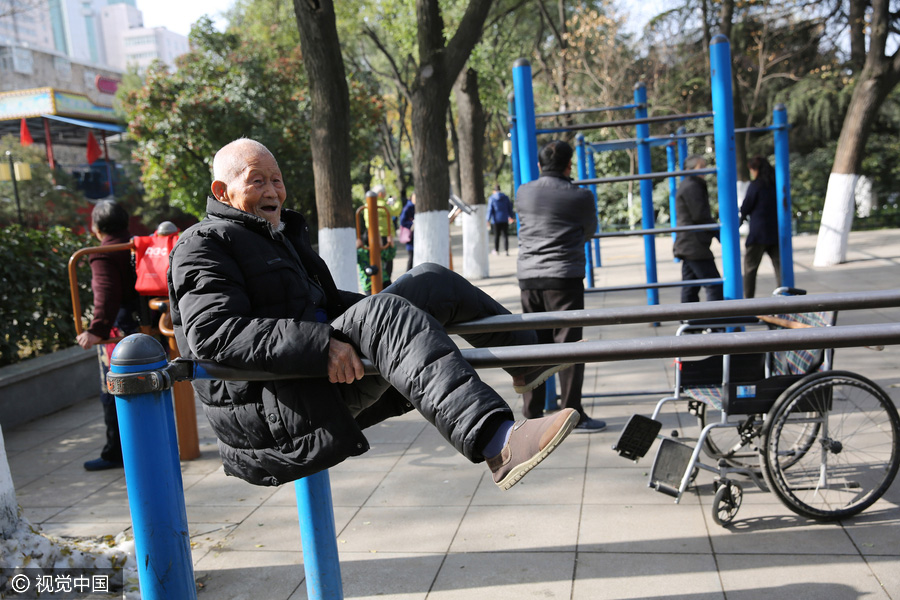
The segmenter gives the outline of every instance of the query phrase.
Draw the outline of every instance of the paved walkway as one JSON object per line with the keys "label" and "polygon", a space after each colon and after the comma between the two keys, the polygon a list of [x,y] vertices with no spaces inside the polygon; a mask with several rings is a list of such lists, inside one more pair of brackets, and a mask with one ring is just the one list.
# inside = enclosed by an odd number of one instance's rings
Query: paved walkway
{"label": "paved walkway", "polygon": [[[659,393],[673,385],[671,359],[588,365],[584,393],[608,395],[586,400],[589,413],[610,423],[607,432],[571,436],[550,458],[511,491],[499,492],[483,465],[470,465],[414,413],[370,429],[371,451],[330,471],[346,598],[454,600],[548,598],[580,600],[640,598],[653,599],[900,599],[900,482],[863,515],[843,523],[821,524],[795,516],[774,497],[746,485],[743,505],[730,529],[711,521],[712,476],[702,472],[696,488],[679,504],[645,486],[653,452],[638,465],[618,457],[610,448],[628,417],[635,412],[649,414]],[[257,488],[223,474],[212,432],[200,415],[201,458],[182,465],[195,571],[204,600],[298,600],[306,598],[294,487]],[[100,404],[94,400],[4,432],[18,498],[26,517],[49,533],[62,536],[99,536],[118,533],[131,527],[123,471],[86,473],[80,463],[97,455],[103,434]],[[796,284],[813,292],[886,289],[896,287],[900,270],[900,236],[896,230],[852,234],[849,263],[825,270],[811,268],[815,237],[795,238]],[[644,275],[642,243],[635,238],[604,241],[596,285],[640,283]],[[837,365],[877,380],[897,401],[900,384],[896,346],[880,353],[858,349],[837,351]],[[491,277],[478,284],[515,312],[519,312],[514,248],[508,256],[491,256]],[[674,324],[642,325],[586,329],[588,339],[673,335]],[[643,305],[645,292],[588,295],[588,308]],[[842,313],[842,323],[900,322],[900,309]],[[680,279],[667,237],[656,241],[661,281]],[[482,375],[521,413],[521,400],[501,370],[483,370]],[[664,428],[696,432],[692,418],[669,409]],[[770,264],[761,267],[759,290],[772,289],[774,282]],[[678,302],[678,288],[660,291],[662,303]],[[395,263],[402,270],[406,255],[400,254]],[[638,391],[646,395],[608,396]]]}

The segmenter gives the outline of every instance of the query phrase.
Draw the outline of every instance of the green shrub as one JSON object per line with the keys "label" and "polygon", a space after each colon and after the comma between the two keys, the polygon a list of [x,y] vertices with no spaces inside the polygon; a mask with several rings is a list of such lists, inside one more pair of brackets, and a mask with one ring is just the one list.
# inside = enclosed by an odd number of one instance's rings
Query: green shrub
{"label": "green shrub", "polygon": [[[0,366],[9,365],[24,359],[44,354],[75,345],[75,332],[67,267],[69,258],[76,250],[91,245],[88,235],[77,235],[69,229],[57,226],[45,231],[36,230],[13,225],[0,230]],[[93,301],[90,286],[90,269],[85,259],[79,264],[78,277],[82,307],[87,310]]]}

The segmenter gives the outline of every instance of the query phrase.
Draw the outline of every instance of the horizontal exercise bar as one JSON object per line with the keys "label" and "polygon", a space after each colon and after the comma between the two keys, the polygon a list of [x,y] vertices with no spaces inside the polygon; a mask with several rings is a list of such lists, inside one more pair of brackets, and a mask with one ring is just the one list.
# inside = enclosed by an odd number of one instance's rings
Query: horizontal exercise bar
{"label": "horizontal exercise bar", "polygon": [[[700,137],[712,136],[713,132],[701,132],[677,134],[672,134],[665,136],[653,136],[646,138],[631,138],[588,143],[587,146],[593,151],[601,152],[635,147],[640,143],[647,143],[653,146],[665,145],[670,142],[680,139],[686,139]],[[783,126],[771,125],[773,126],[740,128],[735,129],[735,133],[758,133],[781,130]]]}
{"label": "horizontal exercise bar", "polygon": [[448,326],[450,333],[467,334],[519,330],[649,323],[723,317],[744,317],[750,315],[765,315],[836,310],[849,310],[900,307],[900,289],[878,291],[849,292],[795,296],[777,296],[763,298],[616,308],[593,309],[501,315]]}
{"label": "horizontal exercise bar", "polygon": [[659,228],[635,230],[611,232],[603,232],[592,235],[592,238],[597,239],[602,238],[627,237],[664,234],[693,231],[714,231],[720,229],[720,224],[709,224],[682,226],[666,228]]}
{"label": "horizontal exercise bar", "polygon": [[[627,110],[646,107],[642,104],[630,104],[628,105],[602,107],[578,110],[542,113],[535,114],[535,118],[543,118],[563,116],[593,113],[597,112]],[[515,116],[511,119],[514,120]]]}
{"label": "horizontal exercise bar", "polygon": [[536,130],[536,134],[545,133],[553,133],[557,132],[599,129],[619,126],[623,126],[691,120],[712,117],[712,112],[704,113],[692,113],[676,115],[667,115],[629,119],[613,121],[583,124],[579,125],[563,126],[551,129]]}
{"label": "horizontal exercise bar", "polygon": [[709,168],[705,169],[701,169],[674,171],[656,172],[623,176],[617,176],[600,178],[577,180],[571,182],[576,185],[586,185],[602,183],[612,183],[651,179],[672,177],[679,176],[698,176],[717,173],[717,168]]}
{"label": "horizontal exercise bar", "polygon": [[710,279],[684,280],[672,282],[635,284],[596,288],[586,288],[584,293],[596,293],[620,291],[627,291],[681,287],[693,287],[717,285],[722,285],[725,279],[719,278],[712,278]]}

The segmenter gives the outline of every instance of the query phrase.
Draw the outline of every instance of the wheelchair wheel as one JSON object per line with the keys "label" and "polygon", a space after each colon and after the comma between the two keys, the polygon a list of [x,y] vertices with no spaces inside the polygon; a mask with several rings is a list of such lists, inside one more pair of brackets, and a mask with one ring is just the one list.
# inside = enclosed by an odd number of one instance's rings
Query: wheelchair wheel
{"label": "wheelchair wheel", "polygon": [[742,489],[739,484],[729,481],[722,481],[718,486],[713,502],[712,511],[712,517],[715,522],[721,526],[725,526],[733,520],[737,513],[742,503]]}
{"label": "wheelchair wheel", "polygon": [[900,418],[891,398],[876,384],[857,374],[840,371],[830,371],[810,375],[795,383],[780,396],[768,415],[763,433],[764,451],[760,459],[764,477],[771,490],[794,512],[802,516],[819,520],[836,520],[857,514],[877,501],[890,486],[900,466]]}
{"label": "wheelchair wheel", "polygon": [[[759,453],[747,442],[742,441],[737,422],[734,427],[711,429],[704,441],[704,450],[713,459],[724,459],[730,466],[748,469],[759,472]],[[701,430],[709,423],[718,423],[721,419],[721,411],[699,401],[696,411],[696,414]]]}

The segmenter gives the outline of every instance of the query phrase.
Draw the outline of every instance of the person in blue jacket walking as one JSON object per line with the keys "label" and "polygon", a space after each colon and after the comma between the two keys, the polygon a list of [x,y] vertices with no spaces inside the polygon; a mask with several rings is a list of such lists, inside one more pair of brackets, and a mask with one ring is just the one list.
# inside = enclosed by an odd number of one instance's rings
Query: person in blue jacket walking
{"label": "person in blue jacket walking", "polygon": [[493,254],[499,254],[500,239],[501,233],[504,241],[504,249],[507,256],[509,255],[508,248],[509,244],[508,239],[509,229],[509,225],[514,219],[514,214],[512,204],[509,198],[500,190],[500,186],[495,183],[494,192],[489,198],[489,205],[487,215],[487,219],[492,229],[494,237],[494,249]]}

